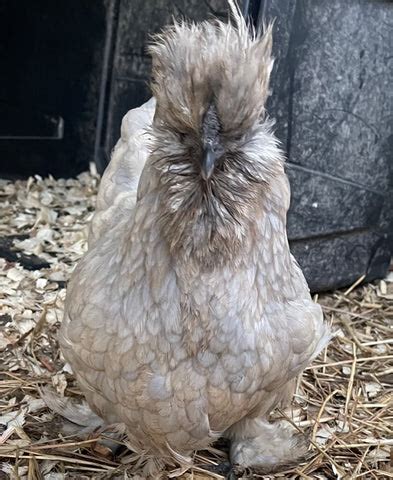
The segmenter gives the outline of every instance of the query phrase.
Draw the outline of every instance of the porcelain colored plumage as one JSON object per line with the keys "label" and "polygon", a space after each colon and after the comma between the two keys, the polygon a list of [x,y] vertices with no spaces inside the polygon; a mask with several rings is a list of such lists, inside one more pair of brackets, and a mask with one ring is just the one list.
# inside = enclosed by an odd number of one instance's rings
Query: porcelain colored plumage
{"label": "porcelain colored plumage", "polygon": [[269,468],[298,458],[297,442],[281,424],[267,423],[268,413],[283,400],[290,398],[294,380],[329,340],[329,331],[323,320],[320,307],[313,302],[301,270],[290,253],[286,233],[286,217],[290,196],[283,157],[264,109],[272,66],[270,26],[263,35],[250,33],[234,7],[234,22],[178,23],[161,33],[150,48],[153,59],[152,89],[155,98],[127,114],[123,120],[121,136],[102,180],[89,239],[89,250],[78,264],[68,287],[65,314],[60,335],[61,348],[93,410],[108,423],[124,422],[133,448],[161,462],[187,462],[192,451],[206,447],[221,434],[232,438],[231,461],[245,465],[256,464]]}

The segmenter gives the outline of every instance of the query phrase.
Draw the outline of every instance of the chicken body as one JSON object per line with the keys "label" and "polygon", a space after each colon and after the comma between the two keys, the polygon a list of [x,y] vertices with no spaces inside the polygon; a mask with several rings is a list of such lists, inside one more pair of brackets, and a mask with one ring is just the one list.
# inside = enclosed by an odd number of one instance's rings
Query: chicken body
{"label": "chicken body", "polygon": [[[61,348],[93,410],[108,423],[125,423],[133,449],[161,458],[185,459],[193,450],[207,447],[219,435],[227,434],[234,439],[234,461],[245,461],[243,439],[256,439],[261,431],[259,424],[275,406],[290,396],[293,381],[327,343],[329,334],[319,306],[312,301],[303,274],[290,253],[286,233],[286,213],[289,206],[290,191],[283,165],[283,157],[267,121],[260,121],[261,111],[254,119],[257,128],[246,126],[252,136],[242,140],[241,147],[226,143],[227,151],[241,150],[244,159],[256,163],[263,157],[263,179],[247,183],[248,176],[242,169],[244,193],[238,185],[239,198],[231,198],[232,190],[223,190],[234,174],[217,164],[210,180],[201,179],[198,163],[187,162],[186,150],[193,158],[199,156],[189,145],[171,146],[175,154],[167,155],[168,144],[174,141],[173,120],[165,115],[179,115],[165,103],[170,93],[159,93],[157,85],[153,90],[157,99],[127,114],[123,121],[122,134],[101,183],[95,216],[91,226],[88,251],[79,263],[68,286],[65,314],[60,335]],[[215,96],[220,125],[215,127],[215,115],[199,122],[209,131],[224,130],[225,117]],[[215,188],[226,207],[212,209],[208,197]],[[184,48],[191,48],[190,27],[182,25],[175,28],[188,39]],[[240,27],[220,26],[240,38]],[[214,36],[207,24],[201,34]],[[183,141],[187,131],[178,134],[176,141]],[[228,215],[230,200],[237,203]],[[247,196],[253,187],[256,196]],[[174,160],[169,166],[166,158]]]}

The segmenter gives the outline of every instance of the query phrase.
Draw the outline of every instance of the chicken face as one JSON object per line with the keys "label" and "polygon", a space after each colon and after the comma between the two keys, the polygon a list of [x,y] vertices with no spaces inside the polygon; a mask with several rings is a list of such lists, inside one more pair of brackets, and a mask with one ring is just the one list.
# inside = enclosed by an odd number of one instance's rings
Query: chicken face
{"label": "chicken face", "polygon": [[172,250],[182,250],[188,258],[193,257],[205,264],[215,264],[231,260],[247,238],[272,177],[283,174],[283,156],[271,131],[272,124],[265,116],[265,103],[268,93],[268,83],[273,62],[271,58],[271,27],[267,28],[264,35],[254,34],[250,35],[244,23],[237,30],[226,24],[206,22],[201,24],[176,24],[157,37],[150,49],[153,59],[152,89],[157,101],[156,112],[152,128],[153,146],[152,163],[158,173],[160,185],[162,229]]}

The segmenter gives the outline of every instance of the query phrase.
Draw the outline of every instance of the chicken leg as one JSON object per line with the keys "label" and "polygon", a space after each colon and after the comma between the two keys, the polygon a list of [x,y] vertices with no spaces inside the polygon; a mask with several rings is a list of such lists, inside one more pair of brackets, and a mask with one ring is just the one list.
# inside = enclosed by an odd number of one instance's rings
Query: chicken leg
{"label": "chicken leg", "polygon": [[269,422],[266,418],[245,418],[233,426],[228,432],[228,437],[232,439],[230,450],[230,455],[231,463],[245,467],[257,467],[268,473],[291,464],[300,462],[305,455],[308,447],[307,439],[301,434],[294,431],[289,424],[284,421]]}

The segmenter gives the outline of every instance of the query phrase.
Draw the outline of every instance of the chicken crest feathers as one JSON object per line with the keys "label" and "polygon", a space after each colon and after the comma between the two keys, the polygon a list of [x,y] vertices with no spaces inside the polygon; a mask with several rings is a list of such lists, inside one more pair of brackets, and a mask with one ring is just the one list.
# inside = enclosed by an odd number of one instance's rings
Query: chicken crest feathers
{"label": "chicken crest feathers", "polygon": [[236,4],[232,1],[230,5],[232,13],[232,22],[225,23],[216,19],[196,24],[185,21],[178,21],[155,36],[149,50],[153,60],[152,81],[151,85],[153,93],[157,100],[157,117],[167,125],[179,132],[199,131],[201,119],[209,104],[213,101],[218,111],[223,134],[242,133],[252,126],[265,112],[264,105],[269,92],[269,79],[273,64],[271,55],[272,43],[272,24],[268,25],[262,33],[248,26],[242,16]]}

